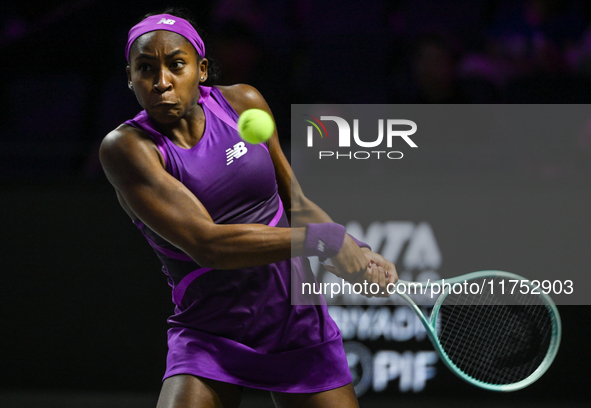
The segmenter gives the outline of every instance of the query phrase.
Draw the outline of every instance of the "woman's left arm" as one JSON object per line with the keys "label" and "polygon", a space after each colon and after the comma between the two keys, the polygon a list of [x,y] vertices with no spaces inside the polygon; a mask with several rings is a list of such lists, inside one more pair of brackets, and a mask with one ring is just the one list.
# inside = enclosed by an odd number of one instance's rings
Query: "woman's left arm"
{"label": "woman's left arm", "polygon": [[[311,223],[333,222],[331,218],[319,207],[305,197],[299,184],[292,172],[291,167],[281,148],[276,128],[266,144],[273,162],[280,196],[283,202],[284,208],[291,226],[304,226]],[[265,111],[274,117],[263,96],[252,86],[241,84],[225,87],[219,87],[223,94],[239,115],[249,109],[257,108]]]}
{"label": "woman's left arm", "polygon": [[[305,196],[293,172],[289,163],[282,150],[279,140],[276,127],[271,137],[266,143],[274,165],[279,194],[282,200],[287,216],[292,227],[305,226],[309,223],[320,223],[333,222],[329,215]],[[271,110],[262,95],[253,87],[242,84],[239,84],[227,87],[220,87],[221,91],[239,115],[246,110],[254,108],[264,110],[273,117]],[[371,251],[367,248],[361,248],[369,262],[374,263],[387,272],[388,282],[394,282],[398,279],[395,266],[380,255]]]}

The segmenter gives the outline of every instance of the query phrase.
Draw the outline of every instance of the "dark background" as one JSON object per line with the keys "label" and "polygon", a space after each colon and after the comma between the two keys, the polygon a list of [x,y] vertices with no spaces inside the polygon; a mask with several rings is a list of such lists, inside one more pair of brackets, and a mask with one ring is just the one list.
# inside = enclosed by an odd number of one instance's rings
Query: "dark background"
{"label": "dark background", "polygon": [[[124,49],[128,29],[146,13],[173,4],[186,6],[209,35],[205,48],[221,67],[220,84],[248,83],[260,89],[274,112],[285,151],[289,157],[290,105],[295,103],[589,103],[591,99],[591,7],[584,1],[390,1],[243,1],[141,2],[80,0],[76,1],[4,2],[0,8],[0,99],[3,103],[0,112],[0,263],[4,273],[0,289],[0,391],[24,396],[36,392],[125,392],[157,394],[165,364],[167,317],[173,311],[169,287],[153,252],[119,206],[97,160],[98,145],[104,135],[141,109],[126,85]],[[422,394],[410,398],[413,403],[461,396],[502,403],[510,401],[589,401],[589,390],[584,381],[590,358],[586,338],[589,307],[561,306],[565,337],[556,361],[546,376],[528,389],[506,397],[484,393],[443,372]],[[568,185],[586,191],[591,170],[591,138],[586,133],[567,139],[558,134],[541,139],[536,154],[516,157],[521,177],[539,185]],[[377,404],[391,400],[397,391],[391,388],[384,395],[362,397]],[[483,180],[503,178],[503,173],[482,173]],[[461,146],[465,141],[451,139],[440,143]],[[460,176],[468,170],[460,167],[450,174]],[[504,158],[500,157],[495,168],[502,168]]]}

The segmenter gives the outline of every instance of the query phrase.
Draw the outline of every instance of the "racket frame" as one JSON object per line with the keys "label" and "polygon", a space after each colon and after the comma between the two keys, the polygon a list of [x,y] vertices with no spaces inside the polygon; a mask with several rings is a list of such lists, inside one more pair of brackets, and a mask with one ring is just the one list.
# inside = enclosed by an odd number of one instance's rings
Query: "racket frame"
{"label": "racket frame", "polygon": [[[446,366],[461,379],[478,387],[493,391],[508,392],[519,390],[532,384],[545,373],[552,363],[557,353],[560,344],[562,329],[560,316],[557,308],[550,296],[542,292],[538,295],[550,312],[552,321],[552,333],[549,348],[544,359],[534,372],[524,379],[512,384],[493,384],[481,381],[466,374],[453,363],[443,348],[438,338],[436,326],[437,318],[442,304],[448,293],[449,287],[439,295],[434,305],[430,317],[426,317],[419,307],[407,293],[399,293],[399,286],[420,285],[426,288],[443,282],[441,280],[432,282],[411,282],[399,280],[396,284],[396,293],[407,302],[410,307],[419,318],[426,330],[427,334],[435,349]],[[494,270],[487,270],[467,274],[445,280],[446,284],[462,283],[466,280],[499,277],[521,280],[531,287],[531,281],[519,275],[507,272]]]}

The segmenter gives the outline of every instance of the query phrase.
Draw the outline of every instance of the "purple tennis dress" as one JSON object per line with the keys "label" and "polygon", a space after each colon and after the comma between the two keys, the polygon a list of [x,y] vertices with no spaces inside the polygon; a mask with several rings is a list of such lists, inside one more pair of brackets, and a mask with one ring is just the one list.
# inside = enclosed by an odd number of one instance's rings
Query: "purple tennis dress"
{"label": "purple tennis dress", "polygon": [[[140,221],[136,220],[138,226],[162,262],[164,272],[172,289],[175,314],[169,318],[167,369],[164,378],[179,374],[189,374],[249,387],[282,392],[316,392],[337,388],[352,381],[338,328],[328,313],[326,305],[290,305],[291,268],[296,273],[305,275],[311,273],[306,259],[296,258],[263,266],[231,270],[214,270],[201,267],[182,251],[159,236]],[[238,115],[217,88],[200,87],[202,104],[206,118],[204,136],[192,149],[178,147],[157,130],[144,111],[125,123],[148,132],[165,158],[166,171],[179,180],[201,201],[216,224],[259,223],[281,228],[289,226],[278,191],[273,164],[265,144],[253,145],[243,143],[235,128]]]}

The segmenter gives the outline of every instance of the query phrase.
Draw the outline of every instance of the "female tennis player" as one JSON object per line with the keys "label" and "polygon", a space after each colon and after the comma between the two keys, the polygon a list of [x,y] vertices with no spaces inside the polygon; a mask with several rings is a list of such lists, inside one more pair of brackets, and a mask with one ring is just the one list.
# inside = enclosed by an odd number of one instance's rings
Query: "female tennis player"
{"label": "female tennis player", "polygon": [[172,290],[176,313],[169,318],[167,366],[157,407],[239,407],[244,387],[270,390],[277,407],[358,407],[338,328],[328,314],[326,305],[291,305],[291,273],[303,279],[311,278],[306,256],[330,257],[338,275],[351,282],[379,283],[383,292],[387,284],[397,279],[394,266],[345,233],[345,229],[304,196],[282,152],[276,132],[268,142],[257,145],[245,145],[234,128],[240,113],[251,108],[259,108],[271,113],[263,97],[252,87],[245,85],[210,87],[202,85],[208,79],[208,63],[203,42],[192,24],[177,13],[150,15],[130,30],[126,50],[129,85],[143,109],[135,118],[124,123],[105,137],[100,148],[101,163],[121,205],[158,254]]}

